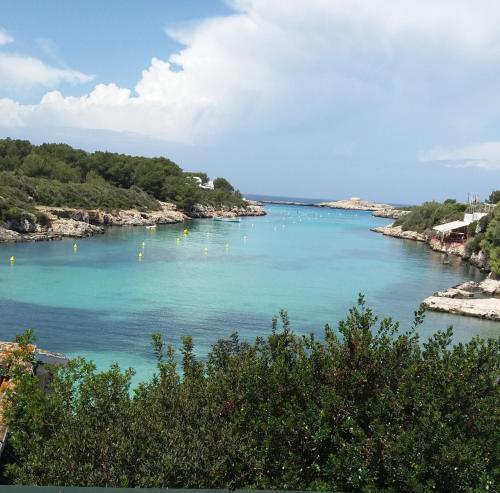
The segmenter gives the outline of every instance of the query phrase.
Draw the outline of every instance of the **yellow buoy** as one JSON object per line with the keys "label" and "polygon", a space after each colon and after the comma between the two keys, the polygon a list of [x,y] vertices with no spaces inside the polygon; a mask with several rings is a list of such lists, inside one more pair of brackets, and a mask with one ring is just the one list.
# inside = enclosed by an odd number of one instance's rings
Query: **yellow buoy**
{"label": "yellow buoy", "polygon": [[15,262],[15,257],[13,256],[10,257],[10,262],[13,263]]}
{"label": "yellow buoy", "polygon": [[184,228],[183,233],[184,235],[188,235],[189,231],[188,228]]}
{"label": "yellow buoy", "polygon": [[138,253],[138,258],[141,260],[143,257],[143,253],[141,252]]}
{"label": "yellow buoy", "polygon": [[73,248],[75,251],[78,247],[79,246],[75,243],[73,246]]}

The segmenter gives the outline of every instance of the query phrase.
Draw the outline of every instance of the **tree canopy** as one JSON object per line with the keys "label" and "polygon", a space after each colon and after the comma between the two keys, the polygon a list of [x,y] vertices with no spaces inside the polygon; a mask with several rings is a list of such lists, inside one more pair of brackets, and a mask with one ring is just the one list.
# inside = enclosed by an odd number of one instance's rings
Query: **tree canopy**
{"label": "tree canopy", "polygon": [[25,140],[0,139],[0,220],[16,220],[19,216],[36,213],[34,205],[62,206],[111,209],[134,208],[144,210],[158,207],[157,200],[174,202],[187,211],[196,203],[223,206],[243,206],[240,194],[223,178],[224,186],[216,190],[201,189],[192,177],[197,176],[204,182],[208,181],[208,175],[204,173],[185,172],[174,162],[164,157],[148,158],[101,151],[89,153],[64,144],[44,144],[36,146]]}

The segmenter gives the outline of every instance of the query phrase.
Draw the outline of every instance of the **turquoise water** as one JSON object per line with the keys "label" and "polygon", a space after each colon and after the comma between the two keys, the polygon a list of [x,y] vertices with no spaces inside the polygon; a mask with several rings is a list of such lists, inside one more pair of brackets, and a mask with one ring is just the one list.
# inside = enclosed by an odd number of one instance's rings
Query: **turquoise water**
{"label": "turquoise water", "polygon": [[[358,292],[365,293],[370,305],[383,316],[391,315],[407,326],[421,300],[435,291],[469,279],[483,279],[479,271],[463,263],[443,264],[441,256],[419,243],[391,239],[369,231],[370,227],[388,224],[387,220],[372,217],[370,213],[301,207],[267,206],[268,216],[260,218],[243,218],[241,223],[224,223],[207,220],[190,221],[188,236],[182,234],[183,225],[159,226],[153,233],[143,228],[115,228],[100,236],[78,241],[77,251],[73,249],[74,240],[0,246],[0,339],[8,339],[28,327],[33,328],[40,346],[72,355],[80,354],[92,358],[101,368],[114,361],[137,368],[139,380],[154,370],[149,337],[153,331],[162,331],[167,342],[178,346],[181,335],[192,334],[199,354],[204,356],[213,342],[237,329],[245,339],[269,334],[272,316],[284,308],[288,310],[294,329],[298,332],[321,332],[324,323],[335,324],[356,301]],[[475,335],[496,336],[500,335],[500,324],[441,314],[430,314],[420,332],[425,335],[454,324],[456,341],[465,341]],[[9,265],[9,255],[15,255],[15,265]]]}

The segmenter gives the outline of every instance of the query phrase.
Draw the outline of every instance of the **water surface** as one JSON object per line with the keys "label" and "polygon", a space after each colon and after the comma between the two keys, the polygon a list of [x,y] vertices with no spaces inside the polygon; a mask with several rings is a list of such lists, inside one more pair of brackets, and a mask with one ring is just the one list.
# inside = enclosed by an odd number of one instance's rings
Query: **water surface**
{"label": "water surface", "polygon": [[[307,207],[267,206],[268,216],[260,218],[243,218],[241,223],[224,223],[207,220],[190,221],[188,236],[182,234],[183,225],[159,226],[153,233],[141,227],[109,229],[105,235],[77,241],[78,249],[73,249],[76,240],[0,245],[0,339],[8,339],[28,327],[34,329],[39,345],[48,349],[91,357],[102,367],[113,361],[136,367],[139,379],[149,375],[154,368],[149,335],[156,330],[162,332],[168,342],[177,346],[182,335],[193,335],[199,355],[205,355],[212,343],[236,330],[246,339],[269,334],[271,318],[282,308],[287,308],[295,331],[320,333],[325,323],[335,324],[356,300],[359,292],[365,293],[369,303],[381,315],[392,316],[406,326],[411,323],[413,313],[424,297],[465,280],[481,280],[484,276],[476,269],[458,261],[445,265],[441,254],[431,252],[424,244],[389,238],[369,231],[370,227],[388,224],[387,220],[372,217],[368,212],[320,209]],[[497,337],[500,333],[500,324],[445,314],[429,314],[420,332],[424,337],[453,323],[456,341],[465,341],[476,335]],[[9,265],[9,255],[15,255],[15,265]]]}

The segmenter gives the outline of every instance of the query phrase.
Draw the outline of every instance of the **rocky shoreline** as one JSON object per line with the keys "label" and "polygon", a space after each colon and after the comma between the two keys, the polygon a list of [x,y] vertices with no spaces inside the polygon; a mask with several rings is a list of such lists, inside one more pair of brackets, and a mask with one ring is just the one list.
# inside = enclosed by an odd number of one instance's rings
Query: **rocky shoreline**
{"label": "rocky shoreline", "polygon": [[481,252],[469,254],[466,249],[464,244],[454,243],[443,243],[436,238],[430,237],[423,233],[409,230],[404,231],[401,226],[395,226],[391,223],[390,225],[372,228],[371,231],[395,238],[424,242],[433,250],[448,255],[453,255],[460,258],[483,271],[489,272],[489,266],[486,256]]}
{"label": "rocky shoreline", "polygon": [[445,291],[435,293],[423,301],[423,305],[429,310],[453,314],[469,316],[496,321],[500,321],[500,282],[489,277],[480,283],[469,281],[453,287]]}
{"label": "rocky shoreline", "polygon": [[372,228],[371,227],[371,231],[385,235],[397,238],[410,240],[423,242],[427,242],[427,238],[424,234],[413,231],[403,231],[402,226],[395,226],[390,225]]}
{"label": "rocky shoreline", "polygon": [[4,227],[0,227],[0,242],[22,242],[56,240],[67,237],[82,238],[104,233],[107,226],[143,226],[178,223],[195,218],[231,217],[242,216],[260,216],[267,215],[263,207],[251,202],[247,203],[246,207],[235,207],[224,209],[217,209],[213,207],[197,204],[187,214],[179,209],[172,203],[159,202],[159,209],[144,212],[133,209],[113,212],[62,207],[37,206],[37,209],[45,219],[43,222],[37,221],[35,215],[31,218],[26,218],[15,224],[9,224]]}
{"label": "rocky shoreline", "polygon": [[[479,318],[496,321],[500,321],[500,281],[492,279],[491,275],[481,283],[469,281],[453,287],[445,291],[435,293],[423,301],[423,305],[429,310]],[[413,231],[403,231],[402,227],[390,225],[370,229],[373,231],[387,236],[426,243],[432,250],[457,257],[484,271],[489,272],[489,267],[487,259],[483,252],[469,254],[463,243],[444,243],[433,237]]]}
{"label": "rocky shoreline", "polygon": [[391,208],[389,209],[382,209],[374,211],[373,211],[372,215],[376,217],[379,217],[391,219],[398,219],[408,214],[411,211],[402,209]]}

